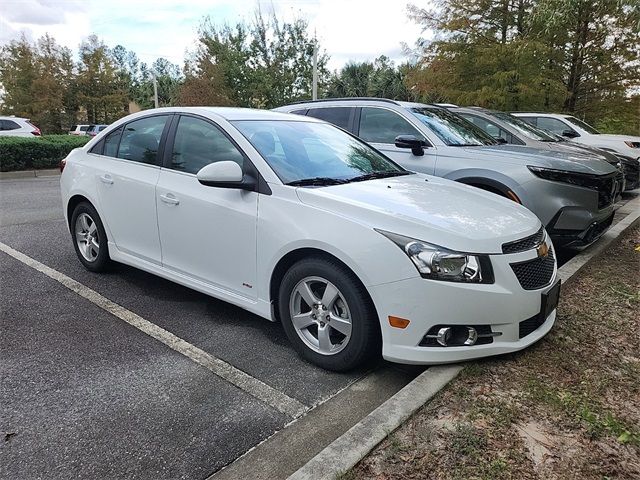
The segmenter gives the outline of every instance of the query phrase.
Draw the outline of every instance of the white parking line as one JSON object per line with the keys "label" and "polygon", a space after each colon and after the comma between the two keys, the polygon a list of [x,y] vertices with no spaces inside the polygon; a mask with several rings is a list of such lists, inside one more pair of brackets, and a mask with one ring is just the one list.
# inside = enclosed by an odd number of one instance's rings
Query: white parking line
{"label": "white parking line", "polygon": [[222,360],[206,352],[121,306],[69,277],[0,242],[0,250],[28,266],[55,280],[105,311],[115,316],[206,368],[216,375],[288,416],[295,418],[306,412],[308,408],[296,399],[292,398]]}

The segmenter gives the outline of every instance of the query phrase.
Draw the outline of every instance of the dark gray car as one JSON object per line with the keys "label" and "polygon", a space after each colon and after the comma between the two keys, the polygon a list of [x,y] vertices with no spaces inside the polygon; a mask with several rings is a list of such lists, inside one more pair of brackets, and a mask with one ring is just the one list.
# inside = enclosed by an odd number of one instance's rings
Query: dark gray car
{"label": "dark gray car", "polygon": [[346,98],[301,103],[280,107],[274,110],[312,116],[332,123],[360,137],[409,170],[439,176],[484,189],[509,198],[526,206],[540,218],[557,245],[583,246],[593,242],[611,225],[618,185],[616,168],[605,161],[588,156],[525,146],[500,144],[482,130],[458,115],[440,107],[423,104],[371,98]]}
{"label": "dark gray car", "polygon": [[537,148],[561,151],[569,153],[592,155],[616,166],[622,173],[620,181],[624,182],[620,190],[632,190],[639,187],[640,179],[640,171],[638,167],[638,160],[591,146],[570,141],[565,138],[540,129],[511,114],[477,107],[455,107],[448,110],[455,112],[483,130],[494,138],[510,144],[531,146]]}

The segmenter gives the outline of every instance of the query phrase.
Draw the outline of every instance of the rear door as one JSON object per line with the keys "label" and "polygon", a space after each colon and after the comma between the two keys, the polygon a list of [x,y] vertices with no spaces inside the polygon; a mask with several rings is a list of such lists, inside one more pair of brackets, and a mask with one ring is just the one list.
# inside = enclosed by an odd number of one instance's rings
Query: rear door
{"label": "rear door", "polygon": [[[359,118],[356,133],[361,139],[367,142],[404,167],[415,172],[430,174],[434,173],[437,155],[435,150],[421,133],[406,119],[393,110],[377,107],[362,107],[359,112]],[[424,155],[414,155],[410,149],[395,147],[395,138],[400,135],[412,135],[425,142],[429,147],[424,149]]]}
{"label": "rear door", "polygon": [[160,173],[159,159],[172,114],[148,116],[128,123],[112,132],[96,145],[90,152],[98,156],[93,163],[98,172],[95,179],[99,194],[102,217],[108,228],[109,240],[115,244],[119,250],[149,262],[157,264],[161,264],[161,252],[158,232],[155,190]]}

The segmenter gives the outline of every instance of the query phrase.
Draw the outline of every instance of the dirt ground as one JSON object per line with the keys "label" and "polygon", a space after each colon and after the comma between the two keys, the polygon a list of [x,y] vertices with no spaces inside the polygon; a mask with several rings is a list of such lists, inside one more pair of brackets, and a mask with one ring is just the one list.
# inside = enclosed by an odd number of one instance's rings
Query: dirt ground
{"label": "dirt ground", "polygon": [[562,290],[557,324],[548,336],[524,352],[469,364],[458,378],[400,428],[394,432],[357,466],[342,477],[352,479],[640,479],[640,228],[635,227],[621,241],[584,270]]}

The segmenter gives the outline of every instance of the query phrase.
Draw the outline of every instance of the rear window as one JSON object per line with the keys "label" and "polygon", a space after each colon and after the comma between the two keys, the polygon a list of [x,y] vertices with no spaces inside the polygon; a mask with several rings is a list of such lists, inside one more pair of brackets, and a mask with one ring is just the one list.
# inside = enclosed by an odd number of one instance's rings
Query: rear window
{"label": "rear window", "polygon": [[20,125],[15,122],[11,120],[0,120],[0,129],[3,130],[13,130],[21,128]]}
{"label": "rear window", "polygon": [[346,130],[349,130],[351,118],[354,111],[354,107],[328,107],[324,108],[319,108],[309,109],[307,115],[333,124]]}
{"label": "rear window", "polygon": [[69,130],[71,131],[75,131],[77,129],[77,125],[72,125],[74,126],[71,126]]}

